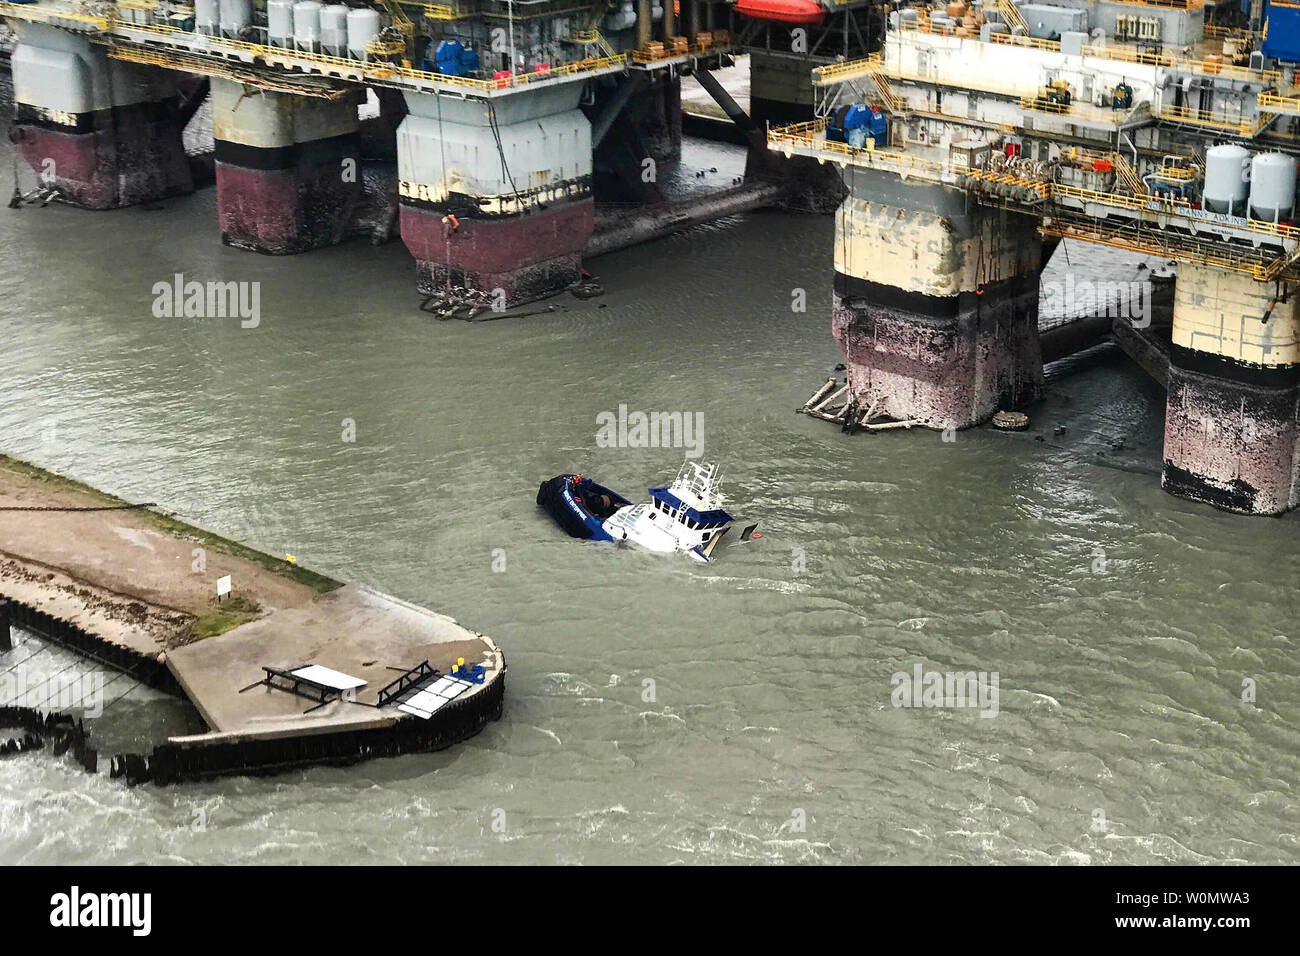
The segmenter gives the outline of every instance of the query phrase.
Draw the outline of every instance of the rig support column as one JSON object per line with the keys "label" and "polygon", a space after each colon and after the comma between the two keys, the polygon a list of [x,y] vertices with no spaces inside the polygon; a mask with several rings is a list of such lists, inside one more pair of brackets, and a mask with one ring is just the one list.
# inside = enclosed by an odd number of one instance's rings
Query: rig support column
{"label": "rig support column", "polygon": [[12,57],[15,115],[12,131],[19,152],[45,185],[54,189],[69,203],[91,209],[109,209],[194,191],[194,185],[181,137],[183,129],[175,73],[108,58],[103,47],[93,46],[87,38],[40,24],[16,22],[20,42]]}
{"label": "rig support column", "polygon": [[940,428],[973,426],[989,419],[996,411],[1021,406],[1041,397],[1043,378],[1038,326],[1039,243],[1035,219],[969,203],[964,192],[940,185],[903,183],[892,174],[850,167],[846,173],[850,194],[837,214],[833,333],[846,359],[850,394],[861,410]]}
{"label": "rig support column", "polygon": [[450,286],[504,295],[510,306],[563,289],[580,278],[581,254],[594,228],[591,125],[578,106],[581,88],[571,85],[519,91],[491,100],[473,100],[430,94],[406,94],[410,112],[397,132],[402,239],[417,261],[417,287],[427,295]]}
{"label": "rig support column", "polygon": [[814,89],[809,78],[813,67],[819,65],[818,61],[788,53],[779,54],[756,50],[750,53],[750,114],[762,123],[769,122],[774,126],[811,120],[814,115]]}
{"label": "rig support column", "polygon": [[636,39],[638,49],[645,49],[651,41],[653,28],[652,7],[652,0],[637,0]]}
{"label": "rig support column", "polygon": [[1258,282],[1244,274],[1180,262],[1175,288],[1172,351],[1169,372],[1162,485],[1170,493],[1245,514],[1277,514],[1300,505],[1300,308],[1300,301],[1285,286]]}
{"label": "rig support column", "polygon": [[[824,213],[834,211],[845,197],[844,185],[833,166],[820,164],[810,157],[785,157],[766,148],[765,138],[767,125],[777,126],[811,120],[814,115],[814,94],[809,74],[819,61],[793,54],[782,54],[753,50],[750,54],[750,91],[749,114],[764,141],[757,145],[751,145],[747,158],[746,177],[782,182],[787,188],[781,205],[794,210]],[[781,24],[772,24],[767,28],[776,38],[788,34],[787,28]]]}
{"label": "rig support column", "polygon": [[212,93],[218,208],[223,243],[268,254],[292,254],[340,242],[362,197],[362,178],[359,166],[359,91],[331,100],[245,88],[241,83],[213,78]]}

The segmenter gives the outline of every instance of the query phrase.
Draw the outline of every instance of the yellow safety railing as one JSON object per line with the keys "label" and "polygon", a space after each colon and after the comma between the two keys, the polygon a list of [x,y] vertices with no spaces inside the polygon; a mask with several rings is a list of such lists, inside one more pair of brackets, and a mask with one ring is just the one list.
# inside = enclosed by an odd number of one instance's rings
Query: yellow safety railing
{"label": "yellow safety railing", "polygon": [[118,23],[115,27],[124,34],[139,32],[177,42],[178,53],[202,55],[205,51],[194,47],[189,41],[196,36],[203,36],[206,48],[246,53],[268,65],[304,63],[315,64],[322,68],[317,72],[344,76],[362,81],[368,78],[386,79],[395,75],[403,78],[480,91],[484,91],[529,85],[564,76],[626,65],[627,53],[610,57],[588,58],[545,71],[520,74],[498,80],[456,76],[398,66],[382,61],[363,61],[301,50],[267,46],[224,37],[201,35],[171,27]]}
{"label": "yellow safety railing", "polygon": [[1152,7],[1168,9],[1176,9],[1193,11],[1203,9],[1205,5],[1205,0],[1113,0],[1113,2],[1134,6]]}
{"label": "yellow safety railing", "polygon": [[906,111],[906,103],[895,92],[889,84],[889,79],[883,67],[883,59],[879,53],[874,53],[865,58],[849,62],[819,67],[814,70],[814,85],[825,85],[826,78],[832,78],[832,82],[841,82],[850,77],[866,77],[870,78],[887,110],[892,113],[902,113]]}
{"label": "yellow safety railing", "polygon": [[484,80],[466,77],[457,77],[402,67],[393,68],[395,75],[410,79],[461,86],[485,91],[495,89],[523,86],[541,82],[558,77],[626,65],[628,54],[619,54],[612,57],[590,58],[553,68],[545,72],[535,72],[504,77],[500,80]]}
{"label": "yellow safety railing", "polygon": [[[1149,195],[1135,196],[1096,190],[1053,182],[1051,186],[1052,197],[1074,199],[1081,202],[1129,209],[1168,213],[1194,219],[1194,207],[1186,200],[1167,197],[1154,197]],[[1271,223],[1255,219],[1244,218],[1232,220],[1232,227],[1280,242],[1300,237],[1300,229],[1281,223]]]}
{"label": "yellow safety railing", "polygon": [[[885,149],[860,148],[822,139],[829,123],[822,118],[813,121],[768,129],[768,146],[780,149],[803,148],[831,158],[842,156],[857,165],[887,168],[909,173],[923,173],[939,179],[967,176],[994,182],[1007,181],[1030,188],[1055,201],[1072,200],[1076,206],[1094,205],[1140,212],[1180,216],[1202,225],[1209,225],[1195,216],[1196,209],[1185,199],[1089,189],[1085,187],[1028,178],[1008,170],[982,170],[945,161],[924,158],[897,148]],[[1300,228],[1283,224],[1243,218],[1232,222],[1232,228],[1265,237],[1278,243],[1300,239]]]}
{"label": "yellow safety railing", "polygon": [[906,111],[906,104],[893,90],[886,76],[878,71],[873,71],[870,76],[886,108],[890,113],[901,114]]}
{"label": "yellow safety railing", "polygon": [[1168,53],[1152,53],[1125,46],[1095,45],[1083,45],[1083,56],[1097,57],[1119,62],[1125,62],[1158,67],[1205,76],[1217,76],[1276,85],[1282,80],[1282,73],[1277,70],[1254,70],[1236,65],[1178,56]]}
{"label": "yellow safety railing", "polygon": [[203,52],[195,49],[186,39],[200,36],[204,38],[208,47],[219,47],[237,51],[255,54],[267,49],[276,49],[228,37],[202,34],[182,30],[172,27],[157,25],[138,24],[119,21],[114,26],[117,31],[137,32],[177,41],[183,52]]}
{"label": "yellow safety railing", "polygon": [[1125,157],[1118,153],[1113,153],[1108,157],[1118,177],[1134,194],[1141,195],[1147,194],[1147,188]]}
{"label": "yellow safety railing", "polygon": [[[990,37],[990,42],[1008,45],[1013,45],[1040,49],[1053,52],[1060,52],[1060,42],[1036,38],[1027,34],[1018,35],[993,33]],[[949,29],[934,28],[928,19],[917,21],[900,21],[899,30],[918,32],[934,35],[951,36],[963,39],[981,40],[977,30],[966,36],[956,33],[961,24]]]}
{"label": "yellow safety railing", "polygon": [[999,0],[997,8],[1002,15],[1009,28],[1013,31],[1018,28],[1024,36],[1028,36],[1029,30],[1028,26],[1017,6],[1010,0]]}
{"label": "yellow safety railing", "polygon": [[[1042,235],[1073,239],[1141,253],[1197,263],[1247,275],[1261,282],[1274,281],[1295,261],[1293,253],[1270,258],[1255,250],[1236,249],[1226,252],[1193,240],[1178,238],[1159,231],[1144,232],[1124,229],[1102,223],[1084,223],[1059,218],[1041,223],[1038,230]],[[1296,281],[1296,277],[1287,277],[1286,281]]]}
{"label": "yellow safety railing", "polygon": [[[1273,85],[1281,84],[1282,74],[1277,70],[1255,70],[1237,65],[1176,56],[1170,53],[1149,53],[1133,47],[1085,44],[1082,49],[1082,55],[1117,61],[1166,68],[1204,76],[1218,76]],[[828,85],[865,75],[862,59],[820,68],[814,81],[815,85]],[[1060,53],[1060,41],[1041,39],[1025,35],[1001,34],[990,34],[989,42],[1000,45],[1030,48],[1055,53]],[[938,33],[927,21],[915,22],[902,21],[901,29],[929,33]],[[1011,10],[1016,8],[1006,0],[1002,0]],[[971,36],[972,40],[978,41],[978,36]]]}
{"label": "yellow safety railing", "polygon": [[1292,115],[1300,115],[1300,94],[1281,94],[1275,91],[1263,91],[1257,95],[1257,106],[1260,111],[1278,113],[1286,113]]}
{"label": "yellow safety railing", "polygon": [[825,117],[811,121],[768,129],[768,145],[782,149],[800,147],[811,149],[850,160],[856,165],[887,169],[905,175],[919,174],[928,178],[939,179],[955,175],[950,164],[923,158],[899,149],[856,148],[844,143],[820,139],[819,135],[824,133],[829,123]]}
{"label": "yellow safety railing", "polygon": [[[665,48],[661,51],[637,50],[631,54],[631,59],[638,63],[652,63],[664,60],[672,59],[686,55],[700,55],[726,49],[730,42],[728,38],[727,44],[704,44],[699,42],[688,44],[686,53]],[[714,31],[715,35],[719,31]]]}
{"label": "yellow safety railing", "polygon": [[1053,102],[1036,95],[1022,96],[1019,101],[1020,108],[1027,110],[1061,115],[1070,112],[1071,104]]}
{"label": "yellow safety railing", "polygon": [[1213,38],[1234,39],[1240,39],[1248,41],[1260,39],[1260,34],[1245,29],[1222,26],[1208,23],[1204,27],[1205,35]]}
{"label": "yellow safety railing", "polygon": [[874,68],[873,63],[878,64],[882,61],[879,53],[874,53],[865,58],[827,65],[814,68],[813,72],[813,86],[820,86],[832,85],[865,76]]}
{"label": "yellow safety railing", "polygon": [[[994,44],[1032,48],[1054,53],[1060,53],[1060,42],[1056,41],[1032,37],[1027,34],[1023,35],[1017,35],[1002,33],[991,33],[989,40]],[[974,39],[978,40],[978,34]]]}
{"label": "yellow safety railing", "polygon": [[593,27],[587,30],[576,31],[573,36],[575,41],[584,45],[593,44],[606,56],[613,56],[617,53],[610,45],[601,32]]}
{"label": "yellow safety railing", "polygon": [[469,12],[458,5],[434,4],[421,4],[420,8],[423,16],[430,20],[444,22],[460,20],[472,16]]}
{"label": "yellow safety railing", "polygon": [[241,69],[227,61],[148,48],[113,43],[108,46],[107,55],[113,59],[174,70],[180,69],[193,74],[223,78],[242,83],[249,83],[268,90],[321,99],[336,99],[348,93],[346,88],[300,84],[259,75],[248,69]]}
{"label": "yellow safety railing", "polygon": [[1254,136],[1273,118],[1269,115],[1262,113],[1254,119],[1243,117],[1233,118],[1223,114],[1202,110],[1193,110],[1186,107],[1167,105],[1153,106],[1153,112],[1159,119],[1221,131],[1248,138]]}

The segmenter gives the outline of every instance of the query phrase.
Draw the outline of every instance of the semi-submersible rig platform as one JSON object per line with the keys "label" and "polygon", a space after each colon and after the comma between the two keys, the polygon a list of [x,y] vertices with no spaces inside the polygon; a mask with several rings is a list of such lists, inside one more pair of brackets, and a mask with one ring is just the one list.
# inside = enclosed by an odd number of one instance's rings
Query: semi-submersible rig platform
{"label": "semi-submersible rig platform", "polygon": [[[205,98],[211,103],[220,227],[225,243],[262,252],[291,254],[340,240],[356,207],[371,199],[355,165],[365,149],[386,147],[395,170],[389,190],[401,237],[417,261],[418,285],[425,292],[446,286],[502,293],[512,304],[565,287],[579,278],[581,254],[594,229],[593,198],[643,204],[661,199],[644,163],[676,158],[681,142],[680,76],[693,72],[744,127],[756,165],[777,168],[763,140],[763,122],[813,118],[809,66],[866,55],[883,33],[883,0],[556,0],[457,0],[445,4],[398,0],[192,0],[39,0],[0,3],[0,14],[20,40],[12,57],[18,148],[52,197],[99,210],[189,191],[194,186],[181,144],[182,128]],[[740,51],[752,52],[752,115],[745,115],[711,74]],[[380,122],[359,121],[358,104],[369,94],[379,105]]]}
{"label": "semi-submersible rig platform", "polygon": [[[883,47],[867,57],[815,68],[810,81],[818,96],[814,120],[768,129],[770,149],[840,167],[849,192],[836,217],[833,332],[848,364],[847,392],[851,414],[881,416],[939,427],[974,425],[1038,397],[1044,387],[1038,336],[1039,273],[1055,243],[1066,238],[1129,250],[1178,263],[1170,330],[1124,328],[1156,353],[1156,375],[1168,385],[1162,484],[1167,491],[1243,513],[1275,514],[1300,505],[1300,234],[1295,225],[1299,108],[1300,4],[1283,0],[1211,5],[1202,0],[987,0],[982,4],[958,0],[945,6],[907,5],[893,9]],[[864,136],[863,109],[883,121]]]}
{"label": "semi-submersible rig platform", "polygon": [[[193,189],[180,135],[203,98],[211,100],[220,231],[226,243],[267,253],[298,252],[338,241],[371,185],[354,171],[367,142],[388,143],[394,174],[382,187],[425,292],[453,286],[522,301],[574,284],[595,223],[594,199],[631,187],[649,202],[644,160],[671,158],[681,143],[680,76],[693,72],[752,145],[747,171],[836,213],[833,331],[848,363],[846,415],[947,428],[967,427],[1038,398],[1044,387],[1038,325],[1039,272],[1064,237],[1177,261],[1171,329],[1122,328],[1168,388],[1162,485],[1170,492],[1248,514],[1278,514],[1300,503],[1300,237],[1293,226],[1300,109],[1300,4],[1287,0],[987,0],[939,5],[883,0],[464,0],[448,3],[296,0],[39,0],[0,6],[21,41],[12,57],[17,150],[62,201],[102,210]],[[750,110],[741,110],[711,72],[749,53]],[[362,123],[357,106],[369,90],[380,116]]]}

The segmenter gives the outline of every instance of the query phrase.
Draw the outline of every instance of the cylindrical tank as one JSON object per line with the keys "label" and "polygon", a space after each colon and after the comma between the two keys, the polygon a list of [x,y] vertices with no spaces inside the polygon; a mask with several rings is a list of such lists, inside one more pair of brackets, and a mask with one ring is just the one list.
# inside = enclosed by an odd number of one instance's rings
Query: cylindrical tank
{"label": "cylindrical tank", "polygon": [[267,7],[268,41],[271,46],[287,47],[292,45],[293,29],[293,0],[268,0]]}
{"label": "cylindrical tank", "polygon": [[[221,33],[229,37],[236,37],[251,21],[251,0],[219,0],[219,22]],[[196,2],[196,26],[199,19],[199,4]]]}
{"label": "cylindrical tank", "polygon": [[1257,154],[1252,161],[1249,202],[1252,218],[1273,222],[1291,218],[1295,200],[1297,180],[1297,165],[1295,159],[1280,153]]}
{"label": "cylindrical tank", "polygon": [[195,29],[197,33],[212,35],[217,34],[220,28],[219,0],[195,0]]}
{"label": "cylindrical tank", "polygon": [[318,48],[321,38],[321,25],[320,16],[323,5],[317,0],[299,0],[293,7],[294,37],[296,46],[300,49],[314,51]]}
{"label": "cylindrical tank", "polygon": [[632,0],[621,0],[618,10],[607,13],[605,20],[605,27],[608,32],[617,32],[631,28],[635,24],[636,16]]}
{"label": "cylindrical tank", "polygon": [[1213,212],[1239,216],[1246,215],[1246,202],[1249,191],[1249,174],[1250,154],[1243,147],[1233,144],[1214,146],[1206,151],[1206,165],[1203,198],[1205,208]]}
{"label": "cylindrical tank", "polygon": [[340,4],[331,4],[323,7],[320,13],[321,31],[321,43],[325,51],[333,55],[342,56],[347,46],[347,18],[348,8]]}
{"label": "cylindrical tank", "polygon": [[380,16],[378,12],[372,9],[364,9],[349,9],[347,16],[347,45],[349,53],[356,58],[365,59],[366,44],[380,32]]}

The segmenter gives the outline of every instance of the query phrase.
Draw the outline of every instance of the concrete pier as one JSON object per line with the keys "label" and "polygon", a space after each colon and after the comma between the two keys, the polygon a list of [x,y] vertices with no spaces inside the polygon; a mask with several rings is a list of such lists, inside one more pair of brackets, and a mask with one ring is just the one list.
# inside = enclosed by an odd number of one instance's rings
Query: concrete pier
{"label": "concrete pier", "polygon": [[847,361],[849,391],[862,409],[938,428],[963,428],[987,421],[996,411],[1026,405],[1041,396],[1043,380],[1038,331],[1038,289],[1041,247],[1033,219],[1002,210],[968,204],[963,192],[939,185],[907,183],[890,174],[850,167],[845,173],[851,193],[836,216],[833,334]]}
{"label": "concrete pier", "polygon": [[402,239],[417,261],[417,287],[428,295],[449,285],[501,295],[510,306],[561,290],[580,278],[581,253],[594,228],[594,205],[591,192],[592,158],[590,121],[577,107],[581,90],[571,85],[518,93],[509,98],[484,102],[439,95],[407,94],[409,113],[397,131]]}
{"label": "concrete pier", "polygon": [[193,191],[194,185],[183,146],[177,82],[180,75],[166,70],[110,59],[102,46],[91,45],[89,38],[38,23],[16,22],[20,42],[12,57],[15,104],[13,133],[19,153],[36,174],[42,185],[55,191],[66,203],[98,210],[126,206]]}
{"label": "concrete pier", "polygon": [[361,93],[353,90],[333,100],[251,89],[226,79],[212,79],[212,107],[218,204],[222,241],[229,245],[269,254],[290,254],[336,243],[342,239],[362,198],[358,109]]}
{"label": "concrete pier", "polygon": [[1245,275],[1185,262],[1179,268],[1175,292],[1171,359],[1169,368],[1162,487],[1174,494],[1246,514],[1277,514],[1300,505],[1300,314],[1295,297],[1273,283],[1261,283]]}
{"label": "concrete pier", "polygon": [[[171,738],[151,754],[114,757],[115,768],[131,780],[169,782],[223,773],[245,773],[445,747],[471,734],[502,713],[505,656],[491,640],[443,616],[378,592],[340,582],[0,455],[0,605],[9,600],[15,623],[156,687],[185,694],[207,726],[206,733]],[[402,711],[381,689],[424,662],[445,676],[463,659],[465,665],[483,665],[485,675],[427,720]],[[259,684],[267,667],[287,672],[314,663],[364,681],[357,691],[321,702]],[[229,576],[231,592],[219,602],[215,585]]]}

